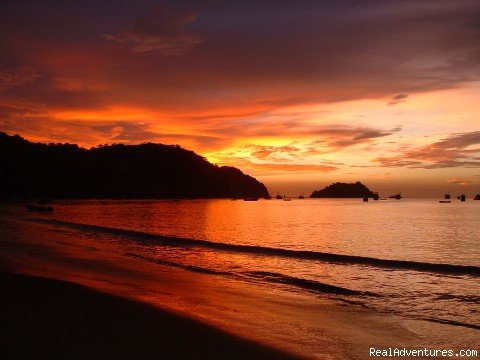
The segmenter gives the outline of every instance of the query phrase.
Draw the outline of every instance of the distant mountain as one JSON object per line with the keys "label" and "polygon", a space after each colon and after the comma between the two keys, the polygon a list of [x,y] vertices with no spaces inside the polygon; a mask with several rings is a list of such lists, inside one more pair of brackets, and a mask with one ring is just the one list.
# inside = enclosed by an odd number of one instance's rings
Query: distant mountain
{"label": "distant mountain", "polygon": [[139,145],[121,145],[100,146],[88,150],[72,144],[52,144],[32,143],[17,135],[11,136],[0,132],[0,198],[129,198],[217,198],[240,197],[268,197],[268,191],[264,184],[243,173],[237,168],[225,166],[220,167],[210,163],[204,158],[191,151],[186,150],[177,145],[169,145],[146,143]]}
{"label": "distant mountain", "polygon": [[373,192],[363,184],[361,182],[351,183],[345,183],[337,182],[326,187],[321,190],[317,190],[313,192],[310,196],[310,198],[354,198],[373,197]]}

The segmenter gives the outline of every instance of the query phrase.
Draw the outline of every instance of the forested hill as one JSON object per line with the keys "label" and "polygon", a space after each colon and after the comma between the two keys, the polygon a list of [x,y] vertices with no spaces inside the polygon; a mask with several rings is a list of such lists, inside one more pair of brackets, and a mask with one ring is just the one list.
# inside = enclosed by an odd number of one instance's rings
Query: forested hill
{"label": "forested hill", "polygon": [[11,136],[0,132],[0,197],[4,199],[17,198],[51,198],[55,199],[96,198],[155,198],[159,199],[192,198],[261,197],[268,196],[267,187],[253,177],[243,174],[238,168],[214,165],[192,151],[186,150],[177,145],[169,145],[146,143],[139,145],[110,145],[87,149],[71,144],[52,144],[32,143],[17,135]]}
{"label": "forested hill", "polygon": [[373,197],[374,193],[370,189],[360,182],[352,183],[345,183],[337,182],[326,187],[321,190],[317,190],[312,193],[310,197],[313,198],[352,198],[369,197]]}

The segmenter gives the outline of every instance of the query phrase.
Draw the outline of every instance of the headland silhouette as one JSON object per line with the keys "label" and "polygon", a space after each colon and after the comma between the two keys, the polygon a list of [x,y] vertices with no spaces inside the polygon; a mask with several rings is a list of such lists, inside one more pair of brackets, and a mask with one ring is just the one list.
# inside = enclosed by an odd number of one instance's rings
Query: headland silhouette
{"label": "headland silhouette", "polygon": [[86,149],[74,144],[54,144],[32,143],[17,135],[11,136],[0,132],[0,162],[2,166],[2,176],[0,180],[0,198],[6,199],[19,198],[83,199],[94,198],[102,199],[113,198],[142,198],[171,199],[268,197],[268,191],[265,185],[234,167],[214,165],[201,156],[178,145],[170,145],[147,143],[136,145],[109,145]]}

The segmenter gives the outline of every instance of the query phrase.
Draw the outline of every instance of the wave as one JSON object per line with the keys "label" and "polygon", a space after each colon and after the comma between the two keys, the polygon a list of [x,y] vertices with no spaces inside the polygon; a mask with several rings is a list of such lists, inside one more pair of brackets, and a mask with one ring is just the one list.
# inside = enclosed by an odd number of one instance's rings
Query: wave
{"label": "wave", "polygon": [[439,294],[436,298],[436,300],[441,300],[439,301],[446,300],[450,300],[469,303],[480,305],[480,296],[470,295],[466,295],[446,294]]}
{"label": "wave", "polygon": [[230,273],[221,271],[214,270],[196,266],[190,265],[186,265],[166,260],[152,258],[133,253],[125,253],[125,255],[130,257],[137,258],[158,264],[172,267],[179,268],[190,271],[200,273],[212,275],[227,275],[227,276],[231,275]]}
{"label": "wave", "polygon": [[469,328],[477,330],[480,330],[480,325],[473,324],[469,323],[465,323],[452,320],[423,317],[418,317],[418,319],[419,319],[431,322],[449,325],[463,327]]}
{"label": "wave", "polygon": [[273,283],[290,285],[312,291],[317,292],[334,294],[339,295],[350,295],[373,296],[380,297],[380,295],[370,292],[359,291],[341,287],[323,283],[317,281],[294,277],[272,272],[258,271],[251,271],[249,272],[243,272],[244,275]]}
{"label": "wave", "polygon": [[380,295],[370,292],[359,291],[323,283],[317,281],[294,277],[272,272],[258,271],[247,271],[239,273],[214,270],[202,267],[185,264],[181,264],[161,259],[152,258],[133,253],[126,253],[125,255],[130,257],[137,258],[151,262],[195,272],[211,275],[221,275],[242,280],[247,280],[262,281],[272,283],[289,285],[318,293],[326,293],[330,294],[352,296],[350,295],[365,296],[374,296],[379,297]]}
{"label": "wave", "polygon": [[170,246],[193,247],[199,247],[228,252],[252,254],[258,255],[321,261],[338,264],[359,265],[371,266],[396,270],[408,270],[428,272],[444,274],[480,276],[480,267],[468,265],[457,265],[441,263],[433,263],[402,260],[393,260],[351,255],[338,254],[304,250],[296,250],[250,245],[232,244],[167,236],[131,230],[115,228],[50,219],[38,219],[30,218],[29,221],[76,229],[83,231],[90,231],[131,238],[141,241]]}

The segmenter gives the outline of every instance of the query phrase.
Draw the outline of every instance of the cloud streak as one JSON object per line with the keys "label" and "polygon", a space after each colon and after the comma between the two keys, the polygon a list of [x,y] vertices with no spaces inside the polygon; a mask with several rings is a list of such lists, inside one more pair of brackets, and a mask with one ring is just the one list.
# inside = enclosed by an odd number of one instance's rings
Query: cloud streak
{"label": "cloud streak", "polygon": [[466,179],[450,179],[452,180],[448,180],[447,183],[454,184],[462,185],[463,186],[467,185],[474,182],[472,181],[474,180]]}
{"label": "cloud streak", "polygon": [[400,94],[393,97],[392,100],[387,103],[387,106],[394,106],[405,102],[408,96],[407,94]]}
{"label": "cloud streak", "polygon": [[475,168],[480,167],[480,131],[473,132],[453,134],[432,144],[424,146],[406,150],[400,154],[392,157],[378,157],[372,161],[377,162],[386,167],[403,167],[433,169],[458,167]]}

